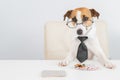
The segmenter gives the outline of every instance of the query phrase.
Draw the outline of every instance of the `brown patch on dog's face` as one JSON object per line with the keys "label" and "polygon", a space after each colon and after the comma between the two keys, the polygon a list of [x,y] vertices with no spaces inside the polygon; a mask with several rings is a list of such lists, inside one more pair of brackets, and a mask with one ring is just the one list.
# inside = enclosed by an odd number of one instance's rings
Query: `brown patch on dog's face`
{"label": "brown patch on dog's face", "polygon": [[[75,17],[77,17],[77,13],[80,12],[81,13],[80,16],[81,20],[80,23],[81,21],[84,25],[89,26],[93,23],[89,21],[93,20],[92,19],[91,12],[88,8],[82,7],[81,8],[77,8],[72,11],[70,17],[72,20],[72,22],[74,18],[75,20],[75,18],[77,19],[73,22],[76,22],[76,24],[78,20],[78,22],[80,21]],[[87,23],[87,21],[88,21],[88,22]]]}
{"label": "brown patch on dog's face", "polygon": [[[80,7],[82,8],[77,8],[73,10],[71,14],[71,18],[76,17],[78,11],[82,12],[81,13],[80,17],[82,20],[86,20],[87,19],[87,20],[91,20],[92,18],[91,13],[89,9],[84,7]],[[85,18],[86,18],[86,19],[85,19]]]}
{"label": "brown patch on dog's face", "polygon": [[99,18],[100,14],[94,9],[90,9],[91,15],[92,17],[96,17]]}

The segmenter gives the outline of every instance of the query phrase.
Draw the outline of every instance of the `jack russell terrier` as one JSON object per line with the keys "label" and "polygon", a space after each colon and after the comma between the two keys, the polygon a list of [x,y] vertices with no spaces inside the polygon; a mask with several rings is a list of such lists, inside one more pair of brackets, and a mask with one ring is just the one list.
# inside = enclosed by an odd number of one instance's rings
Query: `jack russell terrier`
{"label": "jack russell terrier", "polygon": [[[86,59],[92,59],[94,55],[95,56],[96,56],[99,62],[103,64],[103,66],[108,67],[106,68],[112,69],[114,66],[106,56],[100,45],[99,41],[96,35],[96,27],[94,22],[93,21],[93,17],[95,17],[99,18],[99,14],[100,15],[95,9],[90,9],[83,7],[79,8],[75,8],[77,9],[67,11],[65,15],[64,16],[64,21],[67,16],[68,20],[67,24],[69,27],[76,28],[75,31],[75,35],[73,37],[73,43],[71,44],[71,48],[68,56],[63,60],[59,62],[59,65],[62,66],[66,66],[75,59],[77,55],[77,51],[78,47],[81,42],[77,37],[80,36],[87,36],[88,38],[88,39],[84,41],[86,46],[87,46],[88,52],[88,58]],[[70,20],[72,21],[69,21]]]}

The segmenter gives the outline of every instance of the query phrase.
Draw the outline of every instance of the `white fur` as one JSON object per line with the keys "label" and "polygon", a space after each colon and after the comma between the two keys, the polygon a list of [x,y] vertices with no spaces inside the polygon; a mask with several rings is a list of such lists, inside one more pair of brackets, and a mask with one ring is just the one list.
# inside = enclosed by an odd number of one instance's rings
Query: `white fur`
{"label": "white fur", "polygon": [[[80,43],[80,41],[76,38],[81,35],[77,35],[76,30],[77,32],[77,29],[81,28],[83,30],[83,34],[80,36],[88,36],[88,38],[85,42],[86,45],[88,49],[88,55],[90,55],[89,58],[93,55],[97,57],[98,61],[102,63],[105,67],[109,68],[113,68],[114,67],[112,63],[110,61],[105,55],[105,54],[102,49],[99,42],[97,37],[96,34],[96,29],[95,22],[87,31],[83,25],[76,26],[78,27],[75,29],[75,35],[73,36],[73,40],[69,54],[63,61],[59,62],[59,65],[64,66],[68,65],[68,64],[76,58],[77,50]],[[86,32],[89,31],[88,33]]]}
{"label": "white fur", "polygon": [[77,23],[82,23],[81,12],[79,11],[77,11],[76,18],[77,19]]}

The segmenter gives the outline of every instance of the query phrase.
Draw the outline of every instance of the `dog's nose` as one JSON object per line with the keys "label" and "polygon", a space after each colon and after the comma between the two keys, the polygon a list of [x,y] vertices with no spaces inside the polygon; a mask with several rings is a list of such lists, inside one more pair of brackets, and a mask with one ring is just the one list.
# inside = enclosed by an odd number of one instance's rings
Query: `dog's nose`
{"label": "dog's nose", "polygon": [[77,32],[78,35],[81,35],[83,33],[82,29],[78,29]]}

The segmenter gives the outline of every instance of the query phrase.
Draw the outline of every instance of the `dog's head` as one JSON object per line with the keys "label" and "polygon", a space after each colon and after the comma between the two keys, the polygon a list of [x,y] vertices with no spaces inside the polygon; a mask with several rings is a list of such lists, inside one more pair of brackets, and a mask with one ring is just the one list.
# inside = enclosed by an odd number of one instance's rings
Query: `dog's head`
{"label": "dog's head", "polygon": [[100,14],[94,9],[90,9],[83,7],[79,8],[75,8],[77,9],[67,11],[65,15],[64,16],[64,21],[66,16],[67,17],[72,20],[70,21],[72,22],[68,23],[68,26],[73,27],[75,27],[77,23],[78,24],[82,24],[87,27],[90,27],[88,26],[92,25],[93,20],[92,22],[93,18],[94,17],[95,17],[99,18]]}

